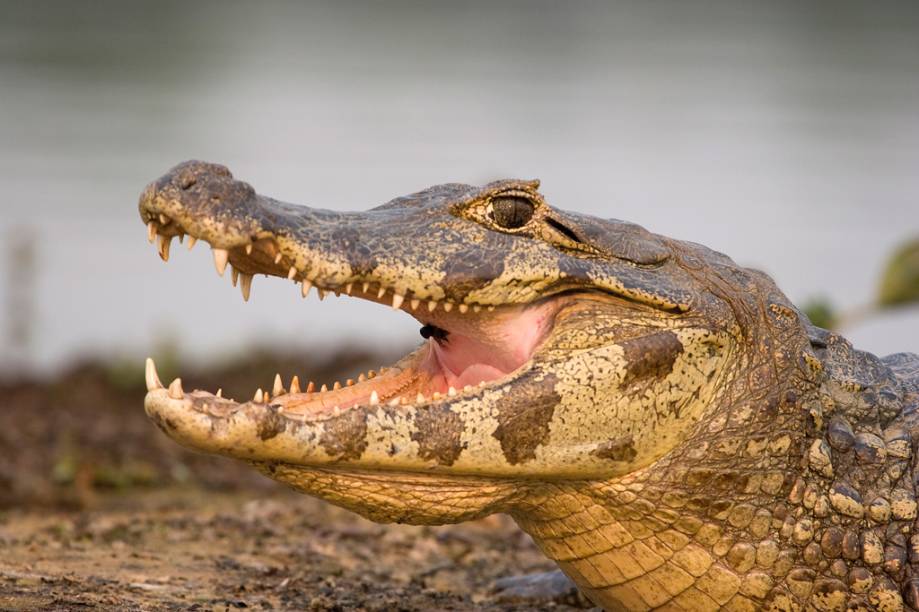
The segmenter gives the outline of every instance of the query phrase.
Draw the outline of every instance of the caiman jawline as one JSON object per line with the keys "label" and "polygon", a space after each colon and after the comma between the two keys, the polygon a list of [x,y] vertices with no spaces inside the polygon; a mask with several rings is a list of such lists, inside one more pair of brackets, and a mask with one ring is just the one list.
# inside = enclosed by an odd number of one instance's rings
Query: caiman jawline
{"label": "caiman jawline", "polygon": [[[284,277],[299,283],[303,298],[315,287],[321,301],[331,291],[338,297],[342,293],[405,311],[424,325],[432,325],[449,333],[444,341],[432,338],[391,366],[359,375],[357,379],[318,385],[312,381],[303,385],[295,375],[286,387],[279,373],[269,391],[256,390],[250,403],[278,406],[287,414],[313,420],[335,415],[344,410],[362,405],[420,406],[447,397],[459,396],[494,381],[503,381],[525,366],[551,330],[555,314],[567,299],[549,297],[535,303],[498,306],[458,304],[445,300],[424,300],[400,294],[376,281],[350,282],[340,286],[328,282],[321,284],[295,265],[286,268],[285,258],[277,240],[269,236],[232,249],[212,247],[216,270],[222,277],[230,264],[232,284],[240,286],[244,300],[249,298],[254,274]],[[147,359],[146,380],[148,391],[221,411],[231,409],[241,404],[217,394],[197,390],[186,394],[178,378],[166,388],[160,382],[152,359]],[[181,241],[186,235],[176,222],[160,214],[148,222],[148,240],[157,241],[158,253],[168,262],[172,238],[178,236]],[[192,249],[199,239],[189,234],[188,249]]]}

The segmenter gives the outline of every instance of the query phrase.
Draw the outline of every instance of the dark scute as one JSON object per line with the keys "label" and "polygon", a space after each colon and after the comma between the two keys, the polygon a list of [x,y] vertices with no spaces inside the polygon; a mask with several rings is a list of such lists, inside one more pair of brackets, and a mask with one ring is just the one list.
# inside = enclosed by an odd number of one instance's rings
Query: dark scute
{"label": "dark scute", "polygon": [[518,383],[517,390],[502,397],[497,401],[499,425],[492,434],[500,443],[505,457],[510,464],[515,465],[534,459],[536,450],[549,436],[549,425],[555,409],[562,399],[555,390],[558,378],[548,373],[542,380],[522,384]]}
{"label": "dark scute", "polygon": [[676,358],[683,352],[684,348],[678,337],[671,331],[665,330],[625,341],[621,343],[627,363],[627,373],[624,383],[629,384],[645,378],[664,378],[671,373]]}
{"label": "dark scute", "polygon": [[367,446],[366,436],[367,432],[366,415],[365,411],[360,409],[350,409],[338,416],[326,421],[325,430],[320,440],[320,444],[328,454],[340,460],[355,460],[360,458]]}
{"label": "dark scute", "polygon": [[464,444],[461,440],[464,425],[461,417],[446,406],[432,406],[427,409],[419,411],[414,420],[416,431],[412,433],[411,439],[419,444],[419,454],[423,459],[436,461],[440,465],[450,466],[455,462],[464,448]]}
{"label": "dark scute", "polygon": [[497,196],[491,200],[493,211],[493,217],[496,224],[503,228],[510,229],[516,229],[522,227],[528,223],[532,217],[534,210],[534,206],[528,199],[517,196]]}
{"label": "dark scute", "polygon": [[642,265],[660,265],[670,257],[670,252],[666,245],[657,237],[638,225],[617,220],[605,220],[586,215],[556,211],[554,216],[579,237],[581,242],[588,244],[607,255]]}

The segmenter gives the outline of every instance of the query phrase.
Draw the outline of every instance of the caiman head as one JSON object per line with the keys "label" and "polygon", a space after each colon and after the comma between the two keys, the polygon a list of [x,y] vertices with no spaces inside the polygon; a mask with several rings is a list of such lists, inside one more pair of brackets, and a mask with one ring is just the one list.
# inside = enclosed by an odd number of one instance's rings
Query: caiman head
{"label": "caiman head", "polygon": [[732,261],[703,247],[659,237],[634,224],[566,212],[549,205],[538,191],[538,181],[502,180],[480,187],[457,184],[439,185],[359,213],[347,213],[296,206],[261,196],[222,166],[194,161],[180,164],[147,187],[140,198],[140,213],[164,260],[176,235],[209,242],[220,275],[228,265],[247,299],[254,275],[262,274],[299,283],[304,297],[313,289],[360,298],[401,310],[419,321],[424,342],[394,365],[343,384],[316,386],[276,379],[273,389],[241,402],[200,390],[184,391],[179,380],[164,388],[148,359],[146,412],[164,432],[185,446],[246,460],[271,477],[380,521],[444,523],[512,509],[532,488],[555,482],[613,480],[641,471],[706,435],[705,423],[722,400],[756,330],[757,312],[746,296],[760,280],[755,274],[740,277]]}

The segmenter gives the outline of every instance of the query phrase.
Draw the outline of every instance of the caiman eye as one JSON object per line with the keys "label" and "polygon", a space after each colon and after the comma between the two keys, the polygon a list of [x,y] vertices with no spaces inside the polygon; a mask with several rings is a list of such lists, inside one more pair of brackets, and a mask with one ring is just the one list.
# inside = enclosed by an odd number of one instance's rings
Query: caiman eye
{"label": "caiman eye", "polygon": [[495,223],[499,226],[506,229],[517,229],[527,224],[533,216],[534,210],[533,204],[525,198],[516,196],[500,196],[491,200],[493,211],[492,216]]}

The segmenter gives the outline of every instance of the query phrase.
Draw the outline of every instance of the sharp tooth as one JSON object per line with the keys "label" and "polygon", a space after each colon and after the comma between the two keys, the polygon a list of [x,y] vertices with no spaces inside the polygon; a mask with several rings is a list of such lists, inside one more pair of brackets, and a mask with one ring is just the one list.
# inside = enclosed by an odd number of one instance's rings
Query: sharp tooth
{"label": "sharp tooth", "polygon": [[410,305],[412,309],[412,310],[416,310],[420,304],[420,300],[416,298],[411,300]]}
{"label": "sharp tooth", "polygon": [[320,388],[320,392],[323,393],[327,392],[328,390],[328,388],[326,384],[322,384]]}
{"label": "sharp tooth", "polygon": [[400,397],[396,397],[391,400],[388,403],[389,406],[393,406],[394,407],[399,405],[400,403]]}
{"label": "sharp tooth", "polygon": [[309,381],[306,392],[309,393],[313,393],[315,390],[315,385],[313,381]]}
{"label": "sharp tooth", "polygon": [[190,235],[189,240],[187,247],[188,251],[192,250],[196,244],[198,240],[196,237]]}
{"label": "sharp tooth", "polygon": [[150,221],[147,225],[147,234],[148,242],[152,244],[156,238],[157,232],[157,225],[156,221]]}
{"label": "sharp tooth", "polygon": [[161,213],[160,215],[159,213],[159,220],[161,225],[165,225],[169,224],[170,220],[166,215]]}
{"label": "sharp tooth", "polygon": [[370,285],[370,283],[365,281],[365,282],[362,283],[362,291],[363,293],[367,293]]}
{"label": "sharp tooth", "polygon": [[238,283],[239,273],[238,269],[237,269],[231,265],[230,267],[231,269],[231,283],[233,287],[236,287]]}
{"label": "sharp tooth", "polygon": [[318,298],[319,296],[320,301],[324,300],[327,294],[327,291],[322,289],[317,288]]}
{"label": "sharp tooth", "polygon": [[420,403],[418,404],[424,403],[426,398],[423,394],[419,392],[416,396],[416,403]]}
{"label": "sharp tooth", "polygon": [[481,312],[482,307],[479,305],[477,304],[473,306],[473,309],[476,314],[477,313]]}
{"label": "sharp tooth", "polygon": [[372,379],[376,377],[377,376],[377,372],[373,370],[369,370],[367,374],[368,379]]}
{"label": "sharp tooth", "polygon": [[298,376],[294,375],[291,380],[290,386],[290,390],[291,394],[297,394],[301,393],[301,390]]}
{"label": "sharp tooth", "polygon": [[429,312],[433,312],[436,309],[437,305],[437,301],[432,300],[428,302],[428,308]]}
{"label": "sharp tooth", "polygon": [[224,249],[213,248],[212,251],[215,265],[217,272],[220,276],[223,276],[228,262],[228,251]]}
{"label": "sharp tooth", "polygon": [[269,403],[272,397],[270,392],[269,391],[265,391],[264,394],[264,401],[265,403]]}
{"label": "sharp tooth", "polygon": [[264,394],[261,388],[258,388],[253,397],[253,402],[256,403],[263,403],[264,399]]}
{"label": "sharp tooth", "polygon": [[173,399],[182,399],[184,396],[184,391],[183,391],[180,377],[173,380],[168,389],[168,396]]}
{"label": "sharp tooth", "polygon": [[240,286],[243,298],[246,302],[249,300],[253,276],[245,273],[240,273]]}
{"label": "sharp tooth", "polygon": [[386,288],[382,286],[381,286],[377,294],[377,299],[381,299],[385,294],[386,292]]}
{"label": "sharp tooth", "polygon": [[451,311],[453,307],[453,303],[451,302],[445,302],[444,305],[444,309],[446,312],[450,312]]}
{"label": "sharp tooth", "polygon": [[284,394],[285,390],[284,390],[280,374],[278,373],[275,378],[273,386],[272,395],[276,397]]}
{"label": "sharp tooth", "polygon": [[346,380],[346,386],[352,386],[356,383],[355,382],[354,380],[349,378],[349,379]]}
{"label": "sharp tooth", "polygon": [[434,400],[438,400],[442,399],[443,395],[439,392],[434,392],[433,394],[433,398]]}
{"label": "sharp tooth", "polygon": [[283,254],[280,252],[278,252],[274,259],[274,262],[275,264],[279,264],[283,257]]}
{"label": "sharp tooth", "polygon": [[379,397],[376,390],[373,390],[370,396],[370,405],[378,405],[379,403]]}
{"label": "sharp tooth", "polygon": [[158,250],[160,256],[164,261],[168,261],[170,249],[172,238],[171,236],[159,235]]}
{"label": "sharp tooth", "polygon": [[345,292],[349,295],[353,294],[352,293],[353,287],[353,283],[348,283],[345,287]]}
{"label": "sharp tooth", "polygon": [[183,243],[185,235],[184,233],[179,233],[178,235],[178,239],[181,245],[182,242]]}
{"label": "sharp tooth", "polygon": [[468,305],[464,304],[460,304],[459,307],[459,311],[464,314],[468,312],[469,309]]}
{"label": "sharp tooth", "polygon": [[448,396],[452,396],[450,397],[456,396],[457,392],[455,388],[451,386],[450,386],[448,390]]}
{"label": "sharp tooth", "polygon": [[392,307],[395,309],[399,309],[402,305],[405,297],[397,293],[393,293]]}
{"label": "sharp tooth", "polygon": [[145,377],[147,390],[151,391],[162,388],[163,386],[158,376],[153,358],[147,358],[145,364]]}
{"label": "sharp tooth", "polygon": [[309,293],[312,287],[312,283],[308,279],[304,279],[301,284],[301,294],[305,299]]}
{"label": "sharp tooth", "polygon": [[245,251],[247,255],[251,255],[253,250],[253,245],[254,244],[250,243],[245,246]]}
{"label": "sharp tooth", "polygon": [[364,382],[366,379],[366,377],[364,373],[360,373],[358,378],[358,382]]}
{"label": "sharp tooth", "polygon": [[297,271],[296,267],[292,266],[289,269],[287,277],[289,280],[293,280],[297,274],[298,271]]}
{"label": "sharp tooth", "polygon": [[468,392],[472,391],[473,387],[470,385],[466,385],[462,388],[464,392]]}
{"label": "sharp tooth", "polygon": [[222,388],[218,388],[217,393],[216,391],[215,397],[222,398],[223,396]]}
{"label": "sharp tooth", "polygon": [[333,291],[335,296],[338,297],[340,297],[341,293],[339,289],[334,289]]}
{"label": "sharp tooth", "polygon": [[492,306],[488,306],[487,310],[489,311],[487,312],[493,312],[495,310],[495,306],[491,305]]}
{"label": "sharp tooth", "polygon": [[400,403],[402,406],[409,404],[409,402],[408,398],[404,397],[402,397]]}
{"label": "sharp tooth", "polygon": [[335,382],[333,385],[333,390],[337,390],[341,389],[341,385],[339,381],[335,381]]}
{"label": "sharp tooth", "polygon": [[333,409],[333,416],[337,416],[336,417],[340,416],[341,412],[341,410],[340,406],[336,405]]}

